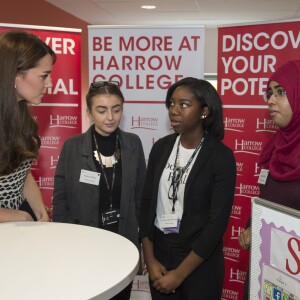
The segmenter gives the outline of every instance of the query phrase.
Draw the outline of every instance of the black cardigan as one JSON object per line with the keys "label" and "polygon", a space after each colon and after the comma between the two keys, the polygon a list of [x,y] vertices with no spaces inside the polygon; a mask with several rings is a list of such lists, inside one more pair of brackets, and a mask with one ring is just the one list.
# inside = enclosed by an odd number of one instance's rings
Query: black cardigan
{"label": "black cardigan", "polygon": [[[208,259],[214,252],[217,248],[222,252],[222,237],[226,229],[230,216],[234,194],[236,177],[236,164],[235,159],[231,150],[221,142],[207,134],[202,147],[191,170],[185,186],[183,214],[180,227],[179,236],[180,242],[182,247],[193,251],[203,258]],[[153,239],[154,223],[156,212],[158,188],[161,175],[175,143],[177,134],[172,134],[157,141],[154,145],[150,153],[145,184],[143,194],[140,216],[140,238],[147,237],[151,240]]]}

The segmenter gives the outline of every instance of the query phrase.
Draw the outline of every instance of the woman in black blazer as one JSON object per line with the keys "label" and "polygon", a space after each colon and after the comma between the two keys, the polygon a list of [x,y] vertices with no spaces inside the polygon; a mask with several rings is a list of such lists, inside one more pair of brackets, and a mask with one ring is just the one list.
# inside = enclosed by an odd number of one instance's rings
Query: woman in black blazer
{"label": "woman in black blazer", "polygon": [[221,100],[215,88],[207,81],[194,78],[184,78],[171,86],[167,92],[166,105],[169,111],[170,121],[175,133],[161,139],[155,143],[150,153],[140,215],[140,236],[142,241],[145,261],[149,274],[152,299],[194,299],[217,300],[221,298],[224,274],[224,260],[222,248],[222,238],[227,226],[231,210],[235,187],[236,171],[236,164],[232,151],[221,142],[224,135],[223,117]]}
{"label": "woman in black blazer", "polygon": [[[137,135],[122,131],[119,126],[122,117],[124,97],[119,87],[119,81],[101,81],[92,83],[86,98],[88,114],[93,123],[85,133],[70,137],[65,142],[60,154],[54,180],[53,209],[53,221],[85,225],[104,229],[121,235],[130,240],[139,248],[138,224],[140,205],[146,170],[145,159],[141,141]],[[117,300],[130,299],[131,284],[112,299]]]}

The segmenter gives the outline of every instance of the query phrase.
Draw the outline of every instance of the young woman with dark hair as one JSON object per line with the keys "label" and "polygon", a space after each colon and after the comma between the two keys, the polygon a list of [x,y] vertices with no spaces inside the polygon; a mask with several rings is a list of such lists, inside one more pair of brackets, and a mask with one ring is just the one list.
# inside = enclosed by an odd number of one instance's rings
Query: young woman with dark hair
{"label": "young woman with dark hair", "polygon": [[[265,145],[260,156],[258,164],[262,172],[267,173],[266,179],[260,184],[260,197],[267,200],[298,210],[300,210],[300,60],[289,61],[279,67],[271,76],[267,85],[267,90],[263,98],[268,105],[268,109],[271,118],[278,129]],[[251,245],[251,219],[249,219],[245,229],[239,236],[239,244],[244,249],[249,249]],[[249,274],[247,274],[244,291],[244,299],[249,300]]]}
{"label": "young woman with dark hair", "polygon": [[[89,91],[86,97],[88,115],[93,123],[85,133],[71,137],[66,141],[60,154],[55,176],[53,202],[53,221],[91,226],[107,230],[121,235],[130,240],[139,248],[138,229],[138,223],[140,204],[146,169],[144,153],[140,139],[137,135],[123,131],[119,127],[122,118],[124,98],[117,81],[99,81],[91,84]],[[117,300],[130,299],[131,283],[126,288],[112,299]]]}
{"label": "young woman with dark hair", "polygon": [[221,142],[224,135],[223,117],[221,100],[215,88],[207,81],[189,77],[181,80],[172,85],[167,92],[166,103],[169,113],[170,121],[175,133],[158,140],[154,145],[150,153],[140,215],[140,235],[142,242],[145,260],[149,275],[152,299],[196,299],[215,300],[221,298],[224,274],[224,260],[222,246],[222,238],[227,226],[231,210],[235,187],[236,171],[236,165],[232,151]]}

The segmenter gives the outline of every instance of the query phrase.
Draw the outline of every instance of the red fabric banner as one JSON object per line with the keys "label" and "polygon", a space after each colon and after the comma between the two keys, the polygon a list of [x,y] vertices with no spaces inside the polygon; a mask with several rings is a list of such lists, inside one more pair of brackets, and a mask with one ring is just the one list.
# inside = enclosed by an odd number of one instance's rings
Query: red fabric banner
{"label": "red fabric banner", "polygon": [[257,164],[260,153],[265,143],[277,128],[267,114],[267,105],[263,101],[262,95],[265,91],[269,77],[279,66],[289,60],[299,59],[300,29],[300,22],[281,22],[281,23],[250,25],[218,28],[218,90],[222,98],[224,106],[224,119],[226,132],[224,142],[233,149],[237,163],[237,178],[234,204],[232,210],[231,219],[224,237],[224,249],[226,268],[225,280],[222,299],[243,299],[243,287],[249,264],[249,253],[238,245],[238,236],[243,230],[250,215],[251,203],[251,197],[259,196],[258,176],[260,171]]}

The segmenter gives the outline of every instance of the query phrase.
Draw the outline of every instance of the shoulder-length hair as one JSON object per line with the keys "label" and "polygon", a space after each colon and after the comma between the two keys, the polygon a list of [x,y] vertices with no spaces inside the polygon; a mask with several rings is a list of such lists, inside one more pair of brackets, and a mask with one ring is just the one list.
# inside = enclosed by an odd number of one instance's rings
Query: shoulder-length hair
{"label": "shoulder-length hair", "polygon": [[38,126],[31,115],[27,104],[25,100],[17,101],[15,89],[15,79],[17,74],[24,74],[30,69],[36,67],[40,59],[50,53],[54,65],[56,60],[56,56],[54,52],[48,45],[35,35],[26,32],[15,30],[5,32],[0,35],[0,129],[0,142],[1,146],[0,155],[0,175],[9,174],[28,158],[37,158],[40,145],[40,139],[38,135]]}
{"label": "shoulder-length hair", "polygon": [[200,103],[201,108],[206,107],[209,109],[209,113],[207,117],[203,120],[203,130],[209,133],[219,140],[223,140],[224,136],[223,111],[221,98],[215,88],[208,81],[191,77],[186,77],[171,85],[167,92],[166,100],[165,103],[167,108],[169,109],[172,95],[175,89],[180,86],[186,86],[189,90]]}

